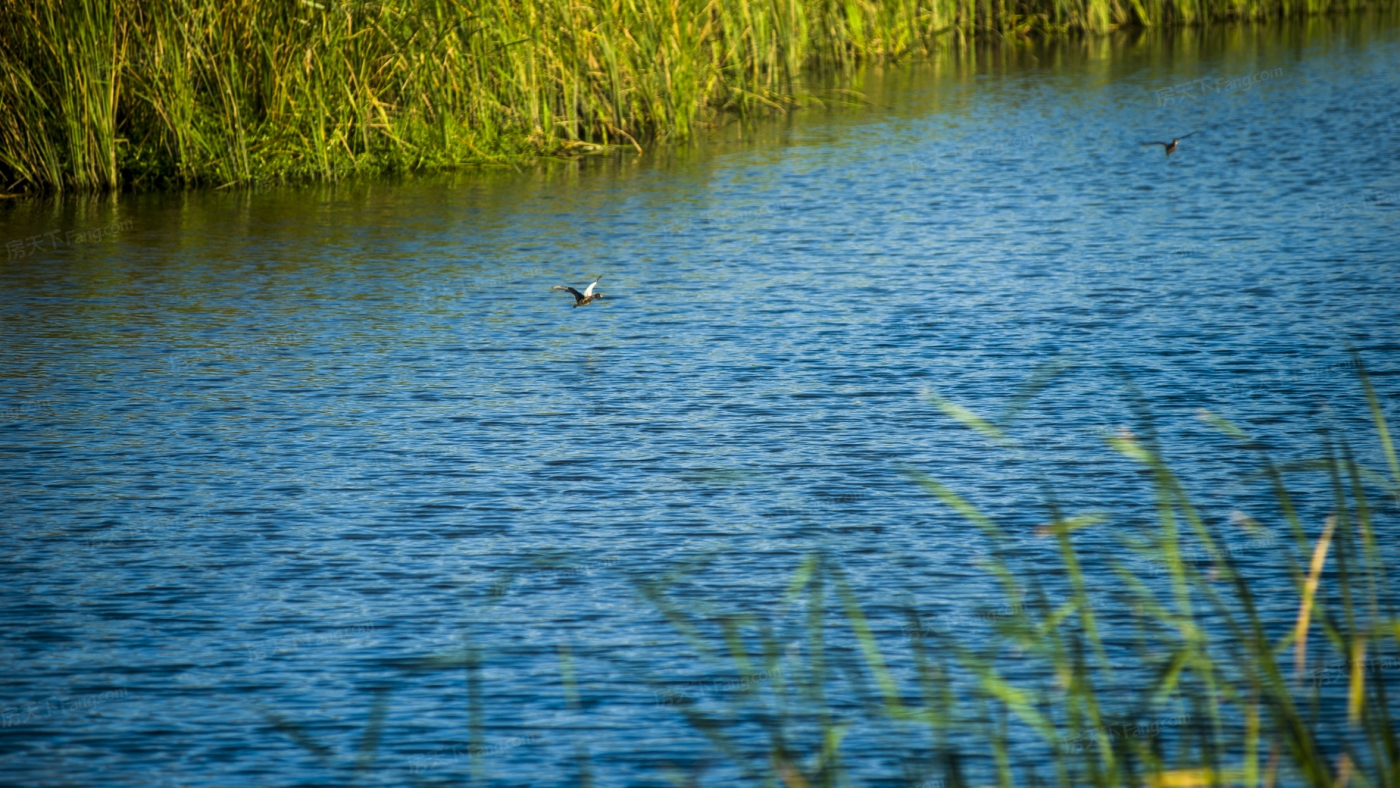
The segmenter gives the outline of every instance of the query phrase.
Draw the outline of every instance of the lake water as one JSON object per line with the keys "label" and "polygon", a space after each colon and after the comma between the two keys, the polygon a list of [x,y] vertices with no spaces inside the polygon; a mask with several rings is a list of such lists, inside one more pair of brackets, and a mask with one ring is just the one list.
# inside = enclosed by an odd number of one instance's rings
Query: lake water
{"label": "lake water", "polygon": [[[346,784],[378,688],[384,688],[382,737],[360,784],[459,783],[469,775],[467,673],[410,670],[427,657],[477,648],[486,783],[574,784],[581,740],[599,785],[665,785],[664,773],[708,767],[706,785],[738,780],[671,702],[713,703],[731,689],[637,590],[685,561],[708,560],[675,599],[714,611],[747,611],[785,633],[800,625],[780,599],[802,557],[818,549],[840,563],[877,630],[897,641],[905,606],[976,630],[1004,599],[979,567],[986,540],[908,477],[919,468],[966,495],[1023,540],[1027,571],[1046,555],[1042,479],[1074,510],[1114,506],[1124,520],[1151,518],[1142,477],[1102,437],[1137,420],[1124,381],[1149,405],[1164,449],[1211,519],[1257,503],[1263,491],[1241,477],[1255,466],[1194,416],[1203,405],[1239,421],[1285,459],[1316,455],[1320,425],[1352,431],[1362,460],[1380,467],[1346,350],[1360,350],[1389,414],[1400,415],[1400,28],[1382,18],[1024,47],[860,72],[849,82],[870,104],[813,106],[783,118],[713,129],[696,145],[549,163],[537,169],[316,188],[142,196],[1,206],[0,494],[5,502],[0,782],[20,785]],[[930,405],[931,391],[991,418],[1047,362],[1066,368],[1010,429],[1026,451],[998,450]],[[855,784],[905,785],[900,744],[857,726],[846,739]],[[1327,510],[1322,478],[1296,477],[1310,529]],[[605,300],[575,310],[553,284],[583,285],[600,273]],[[1113,554],[1115,540],[1094,530],[1080,541],[1089,558]],[[567,703],[560,661],[572,659],[580,701]],[[1191,133],[1173,156],[1138,143]],[[293,724],[326,749],[314,755],[287,732]]]}

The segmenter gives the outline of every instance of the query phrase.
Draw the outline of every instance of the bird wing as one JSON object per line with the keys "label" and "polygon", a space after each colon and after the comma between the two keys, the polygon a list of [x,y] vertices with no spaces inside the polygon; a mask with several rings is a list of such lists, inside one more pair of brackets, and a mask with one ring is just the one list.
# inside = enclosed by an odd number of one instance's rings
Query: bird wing
{"label": "bird wing", "polygon": [[584,297],[588,297],[592,295],[595,287],[601,278],[600,274],[592,283],[590,283],[584,292]]}
{"label": "bird wing", "polygon": [[1165,142],[1142,142],[1141,144],[1145,146],[1152,145],[1161,145],[1165,147],[1170,147],[1170,144]]}
{"label": "bird wing", "polygon": [[560,286],[556,285],[551,288],[551,290],[561,290],[569,292],[577,299],[581,299],[586,297],[574,288],[569,286]]}
{"label": "bird wing", "polygon": [[1177,138],[1178,140],[1187,138],[1194,135],[1194,134],[1199,133],[1198,131],[1194,131],[1190,133],[1182,136],[1182,137]]}

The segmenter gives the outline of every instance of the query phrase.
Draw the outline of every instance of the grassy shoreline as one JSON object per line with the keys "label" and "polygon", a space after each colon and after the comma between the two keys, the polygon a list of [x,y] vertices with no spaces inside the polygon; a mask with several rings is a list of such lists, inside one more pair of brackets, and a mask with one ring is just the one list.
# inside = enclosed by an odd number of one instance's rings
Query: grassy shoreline
{"label": "grassy shoreline", "polygon": [[1375,8],[1359,0],[774,0],[666,0],[662,2],[530,0],[491,5],[467,0],[371,1],[166,0],[148,5],[112,0],[0,0],[0,191],[116,190],[320,180],[479,165],[511,166],[543,156],[570,156],[604,147],[683,139],[720,113],[781,110],[797,104],[803,71],[850,68],[855,63],[917,57],[983,42],[1106,32],[1124,27],[1181,27],[1230,20],[1268,20]]}

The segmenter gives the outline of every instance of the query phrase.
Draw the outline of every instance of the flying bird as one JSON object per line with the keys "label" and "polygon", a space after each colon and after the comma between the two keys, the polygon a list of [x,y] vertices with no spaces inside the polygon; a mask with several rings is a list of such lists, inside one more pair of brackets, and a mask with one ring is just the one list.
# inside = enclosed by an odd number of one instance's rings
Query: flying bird
{"label": "flying bird", "polygon": [[1152,145],[1162,145],[1165,150],[1165,155],[1169,156],[1177,150],[1179,141],[1199,132],[1194,131],[1179,138],[1173,138],[1170,143],[1162,142],[1146,142],[1140,143],[1145,146]]}
{"label": "flying bird", "polygon": [[594,290],[602,275],[598,275],[587,287],[583,293],[570,286],[558,285],[552,287],[551,290],[559,290],[566,291],[573,295],[575,299],[574,308],[582,306],[603,298],[603,293],[594,293]]}

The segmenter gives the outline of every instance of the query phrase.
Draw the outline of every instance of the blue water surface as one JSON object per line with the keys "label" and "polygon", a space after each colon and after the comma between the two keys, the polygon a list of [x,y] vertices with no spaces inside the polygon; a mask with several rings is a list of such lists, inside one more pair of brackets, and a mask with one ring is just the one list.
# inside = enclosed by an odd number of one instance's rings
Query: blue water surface
{"label": "blue water surface", "polygon": [[[1383,468],[1356,380],[1353,347],[1369,368],[1384,411],[1400,417],[1400,36],[1393,24],[1357,19],[1032,45],[864,70],[842,84],[864,97],[853,104],[813,79],[814,103],[784,118],[718,124],[693,145],[600,155],[528,169],[320,187],[89,198],[0,206],[0,333],[0,468],[6,581],[0,588],[0,782],[13,785],[484,784],[577,785],[582,742],[596,785],[666,785],[666,775],[700,773],[704,784],[744,784],[744,776],[677,712],[680,699],[705,708],[739,686],[709,666],[642,590],[687,562],[703,562],[672,597],[695,610],[748,612],[781,634],[786,656],[800,658],[802,613],[782,597],[803,557],[819,550],[845,573],[876,631],[898,643],[907,607],[975,635],[1006,601],[982,567],[987,538],[910,478],[922,470],[965,495],[1017,538],[1026,573],[1053,562],[1053,546],[1035,536],[1050,487],[1068,511],[1111,510],[1121,528],[1153,517],[1141,470],[1104,443],[1122,428],[1155,435],[1208,518],[1223,523],[1238,509],[1268,521],[1253,459],[1196,417],[1202,406],[1233,418],[1281,461],[1316,456],[1326,430],[1351,435],[1361,461]],[[913,785],[910,739],[855,725],[848,734],[852,785]],[[992,419],[1047,364],[1062,370],[1008,429],[1019,449],[995,447],[930,404],[937,394]],[[1308,529],[1318,530],[1329,505],[1324,478],[1295,477]],[[1111,526],[1077,536],[1091,564],[1124,554]],[[551,285],[583,286],[599,274],[604,300],[578,309]],[[1292,580],[1246,548],[1239,560],[1285,590]],[[1192,133],[1172,156],[1139,143]],[[1261,600],[1287,616],[1297,597]],[[1393,531],[1396,504],[1377,503]]]}

